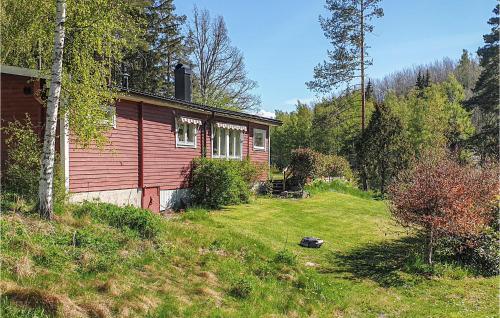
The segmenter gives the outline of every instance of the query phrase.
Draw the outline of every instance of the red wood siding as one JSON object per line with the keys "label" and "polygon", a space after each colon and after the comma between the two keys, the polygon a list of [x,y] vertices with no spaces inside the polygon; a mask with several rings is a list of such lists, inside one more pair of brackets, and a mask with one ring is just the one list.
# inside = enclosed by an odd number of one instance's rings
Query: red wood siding
{"label": "red wood siding", "polygon": [[[42,141],[43,135],[43,128],[45,120],[45,109],[36,97],[40,92],[40,83],[38,80],[23,76],[7,74],[1,74],[1,126],[4,127],[8,122],[16,120],[25,121],[27,114],[31,122],[34,126],[36,132]],[[8,150],[5,145],[5,135],[2,130],[1,140],[1,158],[2,167],[3,169]],[[59,151],[59,130],[56,131],[56,151]],[[28,95],[24,93],[24,87],[31,88],[32,93]]]}
{"label": "red wood siding", "polygon": [[[250,155],[250,161],[261,164],[264,168],[264,171],[261,177],[262,182],[268,178],[269,160],[269,152],[270,148],[269,141],[269,127],[264,125],[260,125],[252,123],[250,123],[249,139]],[[254,128],[261,129],[266,131],[265,150],[258,150],[254,149],[253,144],[253,138]]]}
{"label": "red wood siding", "polygon": [[[207,146],[207,157],[211,157],[211,123],[216,121],[248,126],[252,130],[253,125],[243,121],[223,118],[211,119],[209,115],[147,104],[143,104],[143,173],[144,187],[158,187],[162,190],[170,190],[188,187],[192,159],[202,156],[203,138],[202,126],[198,127],[196,148],[176,147],[175,124],[175,118],[182,116],[199,119],[206,124]],[[133,188],[139,187],[139,137],[138,133],[139,109],[139,104],[120,100],[117,105],[117,128],[110,132],[110,144],[101,152],[97,149],[79,149],[72,143],[70,147],[70,191],[75,192],[94,191]],[[252,152],[253,145],[247,130],[244,134],[243,155],[245,159],[250,153],[250,160],[267,163],[267,151],[263,153]],[[267,126],[258,126],[265,129]]]}
{"label": "red wood siding", "polygon": [[103,150],[92,148],[83,149],[71,141],[69,149],[70,153],[70,191],[75,192],[98,191],[119,189],[138,188],[138,104],[126,101],[121,101],[117,103],[116,112],[117,117],[115,129],[110,130],[109,135],[110,144],[105,146]]}
{"label": "red wood siding", "polygon": [[179,116],[185,116],[202,120],[202,122],[208,119],[206,115],[168,108],[149,105],[145,104],[143,109],[144,123],[144,187],[160,186],[162,190],[184,188],[188,187],[189,176],[192,159],[202,156],[202,134],[201,127],[198,127],[196,148],[186,148],[176,147],[175,122],[175,118]]}

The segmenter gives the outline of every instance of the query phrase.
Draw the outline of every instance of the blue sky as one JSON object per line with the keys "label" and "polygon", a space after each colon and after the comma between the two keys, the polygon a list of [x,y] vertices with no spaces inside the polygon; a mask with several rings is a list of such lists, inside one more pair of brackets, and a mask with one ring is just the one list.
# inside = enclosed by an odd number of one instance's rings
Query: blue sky
{"label": "blue sky", "polygon": [[[176,0],[177,13],[186,14],[190,19],[193,6],[208,9],[212,15],[222,15],[226,22],[233,45],[237,46],[244,54],[249,77],[258,82],[259,86],[254,92],[262,97],[262,110],[272,112],[276,109],[292,110],[297,99],[304,101],[311,101],[317,96],[306,88],[305,82],[311,80],[313,67],[325,58],[329,43],[325,38],[318,22],[318,15],[326,13],[324,6],[325,1],[319,0],[302,1],[298,0],[255,0],[251,1],[233,0]],[[380,3],[384,10],[385,16],[375,21],[375,32],[367,38],[374,64],[368,71],[368,75],[373,78],[378,78],[408,66],[427,63],[445,57],[458,58],[464,48],[474,52],[482,45],[482,35],[489,32],[487,21],[492,15],[496,0],[420,0],[416,1],[384,0]]]}

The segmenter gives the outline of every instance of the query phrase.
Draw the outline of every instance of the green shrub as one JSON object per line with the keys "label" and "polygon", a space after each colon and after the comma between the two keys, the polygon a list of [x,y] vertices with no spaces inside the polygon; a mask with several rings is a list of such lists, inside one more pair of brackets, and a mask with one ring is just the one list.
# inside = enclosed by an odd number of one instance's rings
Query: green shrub
{"label": "green shrub", "polygon": [[120,207],[112,204],[86,201],[77,207],[74,212],[74,216],[81,217],[85,215],[89,215],[94,219],[98,221],[120,229],[129,229],[139,234],[143,238],[154,238],[161,230],[161,217],[150,212],[151,211],[131,206]]}
{"label": "green shrub", "polygon": [[309,180],[315,177],[318,173],[319,167],[318,163],[320,159],[320,155],[316,152],[308,148],[300,148],[292,151],[291,156],[289,168],[290,168],[291,172],[296,179],[300,186],[304,186],[307,182]]}
{"label": "green shrub", "polygon": [[340,156],[334,155],[320,155],[320,160],[317,160],[321,163],[321,167],[316,168],[320,171],[320,176],[327,177],[332,177],[343,178],[349,181],[354,180],[354,175],[351,169],[349,162],[344,158]]}
{"label": "green shrub", "polygon": [[243,179],[249,186],[253,186],[255,184],[259,181],[259,177],[263,174],[264,170],[264,165],[256,163],[252,163],[249,159],[246,159],[241,161],[231,161],[235,164]]}
{"label": "green shrub", "polygon": [[349,181],[353,180],[354,176],[348,161],[342,157],[334,155],[328,155],[322,154],[307,148],[302,149],[297,149],[292,151],[290,166],[291,171],[294,177],[301,186],[304,186],[309,180],[320,177],[332,177],[343,178]]}
{"label": "green shrub", "polygon": [[241,278],[235,282],[232,286],[229,292],[233,297],[244,299],[249,297],[251,293],[253,288],[251,283],[248,279],[244,278]]}
{"label": "green shrub", "polygon": [[296,265],[297,262],[296,255],[291,252],[291,251],[285,249],[278,251],[274,258],[274,262],[291,266]]}
{"label": "green shrub", "polygon": [[[42,145],[40,138],[35,132],[35,129],[28,115],[23,122],[17,120],[9,122],[2,129],[5,136],[5,145],[8,149],[5,167],[5,173],[2,179],[2,192],[7,192],[11,194],[7,195],[2,195],[2,208],[9,208],[12,204],[18,202],[20,198],[33,207],[38,202],[38,193],[39,175],[41,167]],[[60,212],[61,208],[64,204],[66,199],[66,192],[63,171],[59,162],[58,158],[56,158],[54,174],[54,181],[53,185],[54,189],[53,198],[55,211]]]}
{"label": "green shrub", "polygon": [[251,187],[254,185],[260,174],[259,168],[247,160],[242,161],[222,160],[216,159],[198,158],[193,161],[193,165],[191,179],[191,193],[194,204],[216,209],[226,205],[245,203],[249,201],[251,194]]}
{"label": "green shrub", "polygon": [[500,232],[488,227],[487,229],[477,236],[473,237],[446,236],[439,240],[436,249],[436,253],[438,256],[453,260],[472,267],[480,274],[488,276],[498,275],[500,266]]}
{"label": "green shrub", "polygon": [[36,202],[38,191],[39,173],[41,165],[41,161],[42,148],[41,143],[28,116],[24,122],[16,121],[9,122],[2,130],[5,135],[5,146],[8,148],[4,178],[2,178],[4,189],[15,193],[27,200],[31,202]]}

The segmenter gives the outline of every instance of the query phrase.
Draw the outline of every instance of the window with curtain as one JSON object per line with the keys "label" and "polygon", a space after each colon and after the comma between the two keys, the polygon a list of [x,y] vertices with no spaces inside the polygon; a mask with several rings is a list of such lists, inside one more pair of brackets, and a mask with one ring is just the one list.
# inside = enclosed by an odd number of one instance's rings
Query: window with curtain
{"label": "window with curtain", "polygon": [[242,158],[243,134],[242,129],[227,128],[215,126],[213,127],[212,150],[212,157],[215,158],[240,159]]}
{"label": "window with curtain", "polygon": [[183,117],[176,119],[176,146],[181,147],[196,148],[197,136],[197,127],[201,124],[200,120]]}

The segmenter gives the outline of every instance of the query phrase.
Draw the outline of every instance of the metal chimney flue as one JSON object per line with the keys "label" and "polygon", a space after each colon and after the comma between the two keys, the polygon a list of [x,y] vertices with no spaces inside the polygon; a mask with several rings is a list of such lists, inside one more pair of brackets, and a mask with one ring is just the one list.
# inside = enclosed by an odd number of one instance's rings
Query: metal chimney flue
{"label": "metal chimney flue", "polygon": [[191,102],[192,96],[191,78],[192,72],[188,67],[180,63],[176,65],[174,75],[175,73],[175,98]]}

